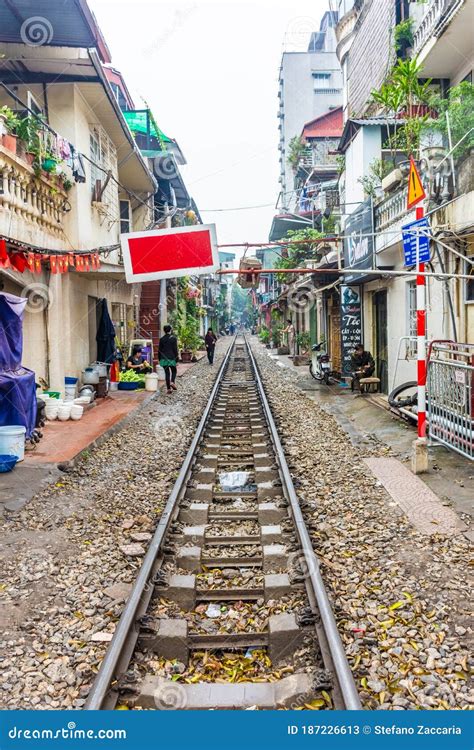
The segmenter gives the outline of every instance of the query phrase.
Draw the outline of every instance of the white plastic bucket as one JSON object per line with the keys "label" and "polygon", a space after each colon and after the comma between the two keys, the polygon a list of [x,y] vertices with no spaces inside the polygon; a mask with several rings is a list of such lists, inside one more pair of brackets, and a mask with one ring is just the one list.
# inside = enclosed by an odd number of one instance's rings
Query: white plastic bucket
{"label": "white plastic bucket", "polygon": [[156,392],[158,389],[158,383],[159,379],[157,373],[150,373],[145,376],[145,390],[147,391]]}
{"label": "white plastic bucket", "polygon": [[12,426],[4,426],[0,427],[0,454],[17,456],[19,462],[24,459],[25,441],[26,428],[23,426],[14,425]]}
{"label": "white plastic bucket", "polygon": [[118,382],[110,381],[109,386],[109,391],[117,391],[118,389]]}
{"label": "white plastic bucket", "polygon": [[75,399],[76,397],[76,385],[66,385],[65,388],[65,400],[67,401],[71,401]]}

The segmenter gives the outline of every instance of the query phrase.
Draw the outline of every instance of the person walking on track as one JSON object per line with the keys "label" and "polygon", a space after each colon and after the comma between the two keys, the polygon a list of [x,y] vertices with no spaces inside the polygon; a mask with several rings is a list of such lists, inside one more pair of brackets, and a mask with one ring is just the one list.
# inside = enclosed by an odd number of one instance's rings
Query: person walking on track
{"label": "person walking on track", "polygon": [[212,329],[213,328],[209,328],[206,334],[205,339],[205,343],[209,364],[212,365],[214,360],[215,347],[217,338]]}
{"label": "person walking on track", "polygon": [[167,393],[171,394],[173,390],[178,390],[175,383],[177,371],[178,345],[176,336],[174,336],[170,325],[164,325],[164,334],[159,341],[158,356],[160,365],[164,368],[167,389]]}

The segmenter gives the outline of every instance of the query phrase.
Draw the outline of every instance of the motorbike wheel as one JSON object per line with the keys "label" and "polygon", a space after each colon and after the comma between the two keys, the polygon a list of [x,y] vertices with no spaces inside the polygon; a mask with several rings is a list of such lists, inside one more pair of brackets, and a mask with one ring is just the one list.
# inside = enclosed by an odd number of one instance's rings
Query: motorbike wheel
{"label": "motorbike wheel", "polygon": [[394,408],[408,407],[416,405],[418,396],[416,392],[404,398],[399,398],[399,395],[403,393],[406,390],[410,390],[417,387],[417,381],[409,381],[398,386],[389,394],[388,399],[389,404]]}
{"label": "motorbike wheel", "polygon": [[323,379],[321,375],[316,373],[313,367],[313,363],[311,362],[309,366],[309,370],[312,377],[319,382],[321,382]]}
{"label": "motorbike wheel", "polygon": [[324,372],[324,377],[323,375],[324,382],[328,387],[331,383],[331,378],[329,373],[328,372]]}

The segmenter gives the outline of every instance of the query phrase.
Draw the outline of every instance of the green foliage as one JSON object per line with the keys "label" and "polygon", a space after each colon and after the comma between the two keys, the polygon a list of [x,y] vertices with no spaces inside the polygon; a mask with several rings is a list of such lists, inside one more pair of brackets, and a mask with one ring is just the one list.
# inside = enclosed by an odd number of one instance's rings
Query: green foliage
{"label": "green foliage", "polygon": [[391,160],[374,159],[369,165],[368,174],[358,179],[358,182],[363,186],[365,195],[368,197],[374,197],[376,192],[376,188],[380,186],[383,178],[387,176],[396,164]]}
{"label": "green foliage", "polygon": [[314,241],[324,238],[325,234],[317,230],[310,228],[302,230],[290,230],[286,238],[289,242],[285,255],[277,259],[275,266],[277,268],[290,268],[297,267],[306,260],[315,259],[320,257],[318,249],[318,244]]}
{"label": "green foliage", "polygon": [[274,346],[276,347],[280,346],[281,342],[281,336],[284,326],[273,321],[271,329],[271,338]]}
{"label": "green foliage", "polygon": [[[453,146],[457,144],[473,126],[474,98],[474,84],[465,81],[450,89],[448,99],[444,98],[439,94],[433,95],[430,101],[430,105],[438,114],[438,118],[429,121],[429,129],[442,133],[447,143],[448,129],[447,124],[448,114]],[[474,147],[474,131],[471,131],[454,150],[454,158],[461,158]]]}
{"label": "green foliage", "polygon": [[420,138],[429,118],[429,114],[423,114],[422,105],[428,104],[430,97],[429,87],[431,80],[420,83],[421,66],[416,58],[403,60],[399,59],[387,79],[378,90],[373,90],[371,95],[372,101],[380,106],[387,119],[393,117],[403,119],[405,122],[391,131],[387,124],[388,136],[388,146],[392,153],[393,160],[397,150],[406,152],[408,154],[414,154],[419,151]]}
{"label": "green foliage", "polygon": [[190,351],[194,354],[200,347],[202,343],[202,340],[198,333],[198,325],[197,320],[191,319],[187,319],[186,323],[178,328],[178,340],[180,348],[186,351]]}
{"label": "green foliage", "polygon": [[303,332],[297,334],[296,339],[296,343],[298,347],[302,353],[306,353],[309,349],[311,345],[311,337],[309,332]]}
{"label": "green foliage", "polygon": [[270,342],[270,337],[271,335],[269,330],[266,326],[262,326],[260,331],[259,333],[259,337],[262,342],[262,343],[266,344]]}
{"label": "green foliage", "polygon": [[296,173],[298,166],[300,160],[303,156],[306,149],[305,145],[299,136],[294,136],[289,143],[289,151],[288,162]]}
{"label": "green foliage", "polygon": [[16,113],[10,108],[5,105],[0,108],[0,117],[4,118],[6,128],[8,133],[13,135],[17,135],[17,129],[20,123],[20,120]]}
{"label": "green foliage", "polygon": [[397,54],[403,53],[407,47],[411,47],[413,44],[413,18],[408,18],[395,26],[394,32],[394,41]]}
{"label": "green foliage", "polygon": [[247,305],[248,295],[247,291],[242,289],[236,281],[232,286],[231,297],[231,305],[232,317],[240,318],[245,310]]}
{"label": "green foliage", "polygon": [[345,154],[337,154],[335,160],[338,174],[342,174],[345,170]]}

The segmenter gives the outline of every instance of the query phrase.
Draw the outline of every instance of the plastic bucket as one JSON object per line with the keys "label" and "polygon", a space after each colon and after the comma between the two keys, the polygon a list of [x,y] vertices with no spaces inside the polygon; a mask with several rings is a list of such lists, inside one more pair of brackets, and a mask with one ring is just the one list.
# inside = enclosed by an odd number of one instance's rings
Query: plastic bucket
{"label": "plastic bucket", "polygon": [[0,454],[16,456],[19,462],[24,459],[25,439],[26,429],[24,426],[15,425],[11,426],[4,426],[0,427]]}
{"label": "plastic bucket", "polygon": [[75,384],[73,385],[66,385],[65,388],[65,399],[66,401],[73,400],[76,398],[76,386]]}
{"label": "plastic bucket", "polygon": [[110,381],[109,386],[109,391],[117,391],[118,389],[118,382]]}
{"label": "plastic bucket", "polygon": [[145,390],[153,392],[158,390],[158,381],[159,379],[157,373],[150,373],[145,376]]}

